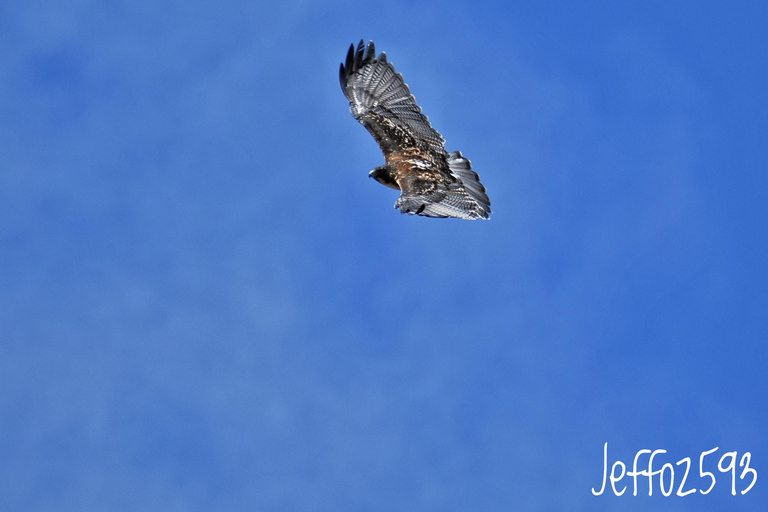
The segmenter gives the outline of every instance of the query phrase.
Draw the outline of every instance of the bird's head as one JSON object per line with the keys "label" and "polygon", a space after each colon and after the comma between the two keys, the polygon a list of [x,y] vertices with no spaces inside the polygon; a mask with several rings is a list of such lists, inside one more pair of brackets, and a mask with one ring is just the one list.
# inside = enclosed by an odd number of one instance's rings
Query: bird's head
{"label": "bird's head", "polygon": [[399,190],[399,187],[397,183],[394,179],[392,173],[387,165],[377,167],[369,172],[369,177],[374,179],[378,182],[388,187]]}

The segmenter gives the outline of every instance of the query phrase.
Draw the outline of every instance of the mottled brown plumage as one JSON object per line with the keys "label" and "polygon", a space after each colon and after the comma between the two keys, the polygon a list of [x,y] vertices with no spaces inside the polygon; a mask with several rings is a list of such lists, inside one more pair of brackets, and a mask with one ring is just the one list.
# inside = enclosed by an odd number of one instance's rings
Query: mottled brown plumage
{"label": "mottled brown plumage", "polygon": [[386,164],[372,170],[369,175],[386,186],[402,191],[395,205],[401,212],[432,217],[452,217],[468,219],[489,218],[491,212],[489,200],[477,174],[472,170],[470,162],[457,151],[448,154],[444,147],[444,139],[430,124],[415,101],[402,77],[387,60],[385,52],[376,57],[374,43],[370,41],[366,47],[361,39],[356,49],[351,44],[345,61],[340,68],[340,81],[342,89],[350,104],[350,112],[371,133],[383,152]]}

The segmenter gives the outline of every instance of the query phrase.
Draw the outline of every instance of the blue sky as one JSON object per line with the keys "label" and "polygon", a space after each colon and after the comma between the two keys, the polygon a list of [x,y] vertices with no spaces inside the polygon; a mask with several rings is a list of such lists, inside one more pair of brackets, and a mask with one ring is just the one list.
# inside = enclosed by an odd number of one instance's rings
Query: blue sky
{"label": "blue sky", "polygon": [[[766,501],[768,284],[767,69],[768,9],[760,2],[525,3],[495,2],[312,3],[31,1],[0,5],[0,443],[0,507],[4,510],[305,510],[310,511],[555,510],[760,510]],[[338,67],[350,44],[364,38],[386,52],[451,150],[461,150],[472,162],[493,201],[489,223],[401,216],[393,207],[397,194],[366,177],[383,159],[371,136],[351,116],[338,84]],[[591,494],[601,484],[605,442],[609,459],[630,465],[639,449],[666,449],[653,469],[691,457],[687,488],[707,488],[697,466],[701,453],[719,447],[704,463],[718,478],[710,494],[663,497],[655,476],[653,497],[642,478],[622,496]],[[746,495],[730,496],[730,475],[716,469],[721,455],[750,452],[759,480]]]}

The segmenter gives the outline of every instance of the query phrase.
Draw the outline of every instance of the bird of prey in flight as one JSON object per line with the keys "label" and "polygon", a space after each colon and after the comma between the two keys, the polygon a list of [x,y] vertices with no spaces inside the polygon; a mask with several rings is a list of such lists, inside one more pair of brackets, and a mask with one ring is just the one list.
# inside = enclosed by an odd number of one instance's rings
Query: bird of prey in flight
{"label": "bird of prey in flight", "polygon": [[381,184],[402,191],[394,206],[404,213],[433,217],[452,217],[466,219],[490,219],[490,201],[478,175],[472,170],[470,162],[458,151],[449,153],[445,150],[443,137],[431,126],[402,77],[387,60],[385,52],[376,57],[373,40],[366,45],[361,40],[357,47],[350,45],[345,62],[340,66],[340,85],[350,104],[350,112],[372,135],[382,150],[386,163],[372,170],[369,175]]}

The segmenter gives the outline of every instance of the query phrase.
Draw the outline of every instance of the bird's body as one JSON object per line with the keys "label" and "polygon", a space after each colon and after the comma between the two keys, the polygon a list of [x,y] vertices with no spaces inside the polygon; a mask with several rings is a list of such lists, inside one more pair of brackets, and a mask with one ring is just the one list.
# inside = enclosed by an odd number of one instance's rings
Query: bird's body
{"label": "bird's body", "polygon": [[371,133],[383,152],[386,163],[370,172],[370,176],[388,187],[401,190],[401,194],[395,205],[401,212],[432,217],[452,217],[468,219],[490,218],[490,202],[477,174],[472,170],[470,162],[459,151],[448,153],[444,147],[444,139],[429,123],[403,80],[383,53],[377,59],[373,41],[366,46],[361,39],[357,49],[351,44],[345,63],[340,66],[340,81],[342,89],[350,104],[350,112]]}

